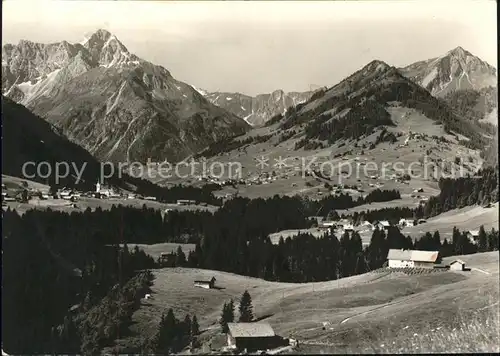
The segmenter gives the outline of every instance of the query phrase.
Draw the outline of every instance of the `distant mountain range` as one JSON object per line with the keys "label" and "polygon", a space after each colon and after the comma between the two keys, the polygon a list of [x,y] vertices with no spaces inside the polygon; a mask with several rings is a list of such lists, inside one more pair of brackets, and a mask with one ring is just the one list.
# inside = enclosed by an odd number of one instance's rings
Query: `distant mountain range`
{"label": "distant mountain range", "polygon": [[358,138],[372,133],[374,128],[394,125],[388,108],[393,107],[417,111],[434,121],[443,125],[446,132],[453,133],[459,133],[469,138],[478,148],[485,139],[483,135],[487,132],[474,120],[457,114],[444,100],[432,96],[429,91],[406,77],[396,68],[376,59],[325,92],[319,92],[306,102],[295,107],[293,111],[286,113],[269,124],[277,124],[283,131],[292,129],[296,132],[305,132],[305,138],[302,145],[314,146],[314,142],[328,141],[329,143],[342,138]]}
{"label": "distant mountain range", "polygon": [[[57,128],[71,140],[80,145],[100,160],[119,161],[180,160],[195,153],[216,142],[245,133],[253,127],[278,122],[283,131],[293,128],[308,130],[307,139],[313,141],[328,136],[325,132],[332,129],[332,119],[341,119],[351,128],[344,119],[354,120],[358,128],[388,124],[386,107],[392,103],[422,112],[429,118],[444,125],[447,130],[463,134],[480,142],[484,140],[484,129],[478,123],[491,120],[497,111],[496,69],[459,47],[439,57],[415,63],[403,68],[395,68],[381,61],[373,61],[335,86],[314,91],[284,93],[281,89],[254,97],[238,93],[208,92],[174,79],[166,69],[139,58],[130,52],[114,35],[104,30],[99,30],[82,42],[73,45],[65,41],[51,44],[40,44],[22,40],[18,45],[5,44],[2,49],[2,88],[4,95],[25,106]],[[378,123],[365,121],[374,114],[383,121]],[[338,136],[347,127],[336,127]]]}
{"label": "distant mountain range", "polygon": [[439,57],[417,62],[403,68],[399,69],[403,75],[414,81],[429,91],[432,95],[442,97],[455,90],[473,89],[478,90],[491,86],[497,86],[497,70],[493,67],[472,54],[461,47],[458,47]]}
{"label": "distant mountain range", "polygon": [[[478,91],[492,86],[496,87],[497,79],[497,73],[495,68],[462,48],[458,47],[439,57],[417,62],[403,68],[399,68],[400,73],[426,89],[434,96],[443,97],[455,91],[468,89]],[[254,97],[239,93],[217,92],[210,92],[198,89],[210,102],[227,110],[244,119],[253,126],[260,126],[276,115],[284,113],[291,105],[295,106],[308,100],[316,91],[296,92],[286,93],[281,90],[277,90],[272,93],[258,95]],[[492,110],[482,113],[486,116]]]}
{"label": "distant mountain range", "polygon": [[199,90],[208,100],[214,104],[231,112],[240,117],[253,126],[258,126],[262,125],[274,116],[278,114],[286,112],[287,108],[294,106],[306,101],[313,95],[314,91],[298,92],[292,92],[286,93],[282,90],[276,90],[269,94],[261,94],[254,97],[239,93],[215,92],[210,93],[202,90]]}
{"label": "distant mountain range", "polygon": [[174,79],[168,70],[139,58],[130,52],[114,35],[104,30],[99,30],[81,43],[71,44],[65,41],[51,44],[43,44],[22,40],[17,45],[7,44],[2,47],[2,91],[4,95],[25,106],[57,127],[71,140],[79,144],[99,159],[113,162],[159,160],[177,161],[220,139],[244,133],[250,129],[250,125],[235,115],[211,103],[189,85]]}

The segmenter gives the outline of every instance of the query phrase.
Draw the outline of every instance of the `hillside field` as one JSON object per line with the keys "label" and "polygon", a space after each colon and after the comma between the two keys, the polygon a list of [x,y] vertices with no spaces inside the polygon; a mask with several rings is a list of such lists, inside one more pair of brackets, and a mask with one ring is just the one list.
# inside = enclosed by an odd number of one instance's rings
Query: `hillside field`
{"label": "hillside field", "polygon": [[[133,316],[132,332],[140,330],[149,335],[153,334],[163,313],[172,307],[177,318],[183,318],[185,314],[197,315],[202,330],[201,341],[206,343],[216,339],[220,333],[218,322],[223,304],[233,297],[236,304],[244,290],[248,290],[252,297],[255,318],[267,320],[280,336],[298,338],[302,345],[299,351],[308,353],[320,349],[324,352],[347,352],[368,344],[381,342],[390,335],[397,337],[398,333],[409,328],[415,333],[456,324],[478,309],[494,307],[499,298],[498,251],[458,257],[464,260],[472,270],[467,272],[437,272],[426,274],[409,275],[376,271],[365,274],[332,281],[300,284],[271,282],[217,271],[177,268],[167,268],[154,271],[153,299],[144,302],[140,309]],[[216,289],[208,290],[194,287],[193,282],[198,279],[207,280],[213,276],[217,279]],[[117,341],[122,345],[138,343],[139,339],[131,337]],[[457,257],[450,257],[446,261],[450,261]]]}

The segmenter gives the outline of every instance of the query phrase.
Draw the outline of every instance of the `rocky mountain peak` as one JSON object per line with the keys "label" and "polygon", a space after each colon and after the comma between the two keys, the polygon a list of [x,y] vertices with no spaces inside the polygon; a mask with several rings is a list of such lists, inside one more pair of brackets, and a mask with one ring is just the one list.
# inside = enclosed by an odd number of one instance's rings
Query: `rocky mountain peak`
{"label": "rocky mountain peak", "polygon": [[119,41],[117,37],[108,31],[103,29],[99,29],[88,38],[82,44],[90,53],[94,61],[105,66],[122,63],[128,60],[137,60],[136,56],[131,55],[127,48]]}
{"label": "rocky mountain peak", "polygon": [[472,54],[460,46],[457,47],[449,51],[448,54],[453,55],[461,56],[465,56],[467,55],[472,56]]}
{"label": "rocky mountain peak", "polygon": [[113,36],[110,32],[104,29],[98,29],[97,31],[92,34],[91,38],[96,38],[101,40],[102,41],[106,41],[111,37]]}
{"label": "rocky mountain peak", "polygon": [[392,67],[383,61],[379,60],[374,60],[372,61],[366,65],[364,69],[367,71],[371,71],[384,72],[390,69]]}
{"label": "rocky mountain peak", "polygon": [[496,86],[497,78],[496,69],[492,66],[471,53],[460,46],[459,46],[438,57],[414,63],[406,67],[400,69],[401,73],[419,84],[428,90],[434,95],[442,97],[456,90],[472,89],[477,90],[490,86]]}
{"label": "rocky mountain peak", "polygon": [[274,99],[277,100],[281,99],[285,94],[285,92],[283,90],[279,89],[274,91],[273,90],[272,94],[271,94]]}

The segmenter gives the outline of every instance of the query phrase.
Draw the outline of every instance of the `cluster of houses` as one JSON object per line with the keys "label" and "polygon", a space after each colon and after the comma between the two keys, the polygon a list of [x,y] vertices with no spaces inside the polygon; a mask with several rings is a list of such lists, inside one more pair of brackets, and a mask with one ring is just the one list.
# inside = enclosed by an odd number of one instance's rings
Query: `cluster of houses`
{"label": "cluster of houses", "polygon": [[2,201],[5,202],[13,201],[24,202],[32,200],[40,200],[61,199],[75,202],[82,197],[92,197],[102,199],[112,198],[121,199],[134,199],[136,198],[148,200],[156,200],[156,197],[148,197],[138,196],[132,193],[123,193],[112,188],[101,184],[97,181],[94,191],[83,192],[75,189],[64,187],[59,189],[55,192],[44,191],[30,187],[27,184],[17,189],[9,189],[2,183]]}
{"label": "cluster of houses", "polygon": [[313,217],[317,220],[318,228],[326,230],[330,232],[337,231],[345,232],[349,232],[363,230],[367,230],[372,231],[377,228],[384,231],[388,230],[391,226],[395,226],[401,229],[405,227],[412,227],[419,224],[425,223],[427,221],[424,219],[417,219],[419,220],[401,218],[397,225],[393,225],[388,220],[374,221],[371,223],[368,221],[364,221],[357,225],[355,225],[348,219],[342,219],[334,221],[324,220],[320,217]]}
{"label": "cluster of houses", "polygon": [[404,143],[399,145],[399,147],[404,147],[408,146],[410,140],[414,140],[421,139],[425,137],[425,135],[419,133],[415,133],[410,130],[409,129],[408,135],[405,140]]}

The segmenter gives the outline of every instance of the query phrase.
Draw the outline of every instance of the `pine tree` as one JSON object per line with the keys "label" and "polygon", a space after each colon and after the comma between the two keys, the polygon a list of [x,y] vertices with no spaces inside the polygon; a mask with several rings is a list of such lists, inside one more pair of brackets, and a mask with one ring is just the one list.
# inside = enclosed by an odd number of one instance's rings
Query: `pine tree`
{"label": "pine tree", "polygon": [[158,339],[158,343],[157,347],[159,352],[164,353],[169,353],[173,346],[173,344],[176,334],[177,320],[176,320],[171,307],[168,311],[166,316],[162,314],[162,319],[161,319],[159,332]]}
{"label": "pine tree", "polygon": [[351,275],[352,267],[352,262],[351,258],[349,254],[350,236],[348,231],[345,231],[340,240],[339,258],[340,262],[340,267],[341,277],[346,277]]}
{"label": "pine tree", "polygon": [[497,231],[494,229],[493,228],[488,237],[489,243],[488,243],[490,252],[491,251],[498,251],[499,249],[499,231]]}
{"label": "pine tree", "polygon": [[227,303],[224,303],[222,310],[221,317],[219,321],[222,331],[222,333],[227,333],[228,331],[228,325],[227,327],[228,319],[228,307]]}
{"label": "pine tree", "polygon": [[180,245],[179,245],[176,252],[175,259],[175,266],[177,267],[181,267],[185,266],[186,262],[186,257]]}
{"label": "pine tree", "polygon": [[245,290],[240,301],[239,310],[240,313],[239,322],[250,322],[254,319],[253,313],[253,309],[251,297],[247,290]]}
{"label": "pine tree", "polygon": [[234,313],[235,309],[233,299],[231,299],[227,307],[228,309],[228,317],[227,322],[234,322]]}
{"label": "pine tree", "polygon": [[484,227],[482,224],[479,230],[478,242],[478,246],[479,252],[484,252],[488,251],[488,240],[487,235],[484,229]]}
{"label": "pine tree", "polygon": [[190,341],[192,337],[191,333],[192,327],[192,322],[190,316],[187,314],[185,317],[183,324],[183,333],[185,338],[189,341]]}
{"label": "pine tree", "polygon": [[191,336],[194,337],[200,334],[200,330],[196,315],[193,315],[193,317],[191,321]]}

